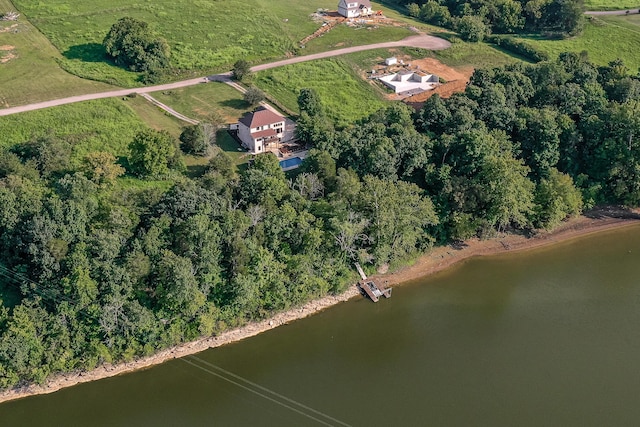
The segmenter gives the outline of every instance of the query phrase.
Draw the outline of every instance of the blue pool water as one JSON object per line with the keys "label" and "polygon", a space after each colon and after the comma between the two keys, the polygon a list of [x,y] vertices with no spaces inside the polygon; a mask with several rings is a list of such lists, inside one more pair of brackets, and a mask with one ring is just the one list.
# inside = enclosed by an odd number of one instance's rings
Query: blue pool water
{"label": "blue pool water", "polygon": [[288,159],[280,161],[279,163],[281,168],[283,169],[287,169],[297,167],[302,163],[302,159],[298,157],[293,157]]}

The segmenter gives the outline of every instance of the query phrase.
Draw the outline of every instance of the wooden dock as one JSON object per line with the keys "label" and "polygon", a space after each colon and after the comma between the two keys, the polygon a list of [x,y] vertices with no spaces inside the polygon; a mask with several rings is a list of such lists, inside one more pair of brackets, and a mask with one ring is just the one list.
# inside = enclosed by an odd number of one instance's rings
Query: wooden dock
{"label": "wooden dock", "polygon": [[388,299],[391,295],[392,289],[390,288],[385,288],[382,286],[378,287],[373,281],[367,279],[367,277],[359,263],[355,263],[355,266],[363,281],[358,282],[357,286],[361,293],[367,296],[374,302],[378,302],[379,298],[383,296]]}
{"label": "wooden dock", "polygon": [[391,296],[392,288],[385,288],[381,286],[379,287],[372,281],[362,281],[358,283],[358,287],[361,292],[362,293],[367,296],[374,302],[378,302],[379,298],[383,296],[386,298],[390,298]]}

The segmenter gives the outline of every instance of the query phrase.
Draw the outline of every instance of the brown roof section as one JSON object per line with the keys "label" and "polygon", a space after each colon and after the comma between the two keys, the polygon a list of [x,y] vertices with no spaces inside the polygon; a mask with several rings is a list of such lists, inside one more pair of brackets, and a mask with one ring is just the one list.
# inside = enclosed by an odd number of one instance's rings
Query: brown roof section
{"label": "brown roof section", "polygon": [[250,128],[254,128],[284,121],[283,117],[263,107],[259,107],[256,111],[245,114],[239,121],[245,125]]}
{"label": "brown roof section", "polygon": [[269,129],[268,129],[251,133],[251,137],[255,139],[275,136],[277,135],[275,129],[271,128]]}

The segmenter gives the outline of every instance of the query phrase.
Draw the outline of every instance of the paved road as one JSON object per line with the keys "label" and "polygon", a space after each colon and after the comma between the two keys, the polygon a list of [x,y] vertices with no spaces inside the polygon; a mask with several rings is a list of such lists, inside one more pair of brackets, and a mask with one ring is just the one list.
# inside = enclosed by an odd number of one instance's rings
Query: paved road
{"label": "paved road", "polygon": [[[146,93],[169,90],[205,83],[209,81],[220,81],[227,82],[230,78],[230,72],[192,79],[161,85],[137,88],[125,89],[82,95],[3,109],[0,109],[0,116],[4,116],[29,111],[90,100],[114,97],[123,97],[133,93],[141,94]],[[432,50],[441,50],[449,47],[450,43],[443,39],[427,35],[415,35],[396,42],[387,42],[346,48],[293,58],[260,65],[250,68],[253,72],[295,63],[331,57],[355,52],[380,48],[401,47],[417,47]]]}
{"label": "paved road", "polygon": [[635,8],[633,9],[616,10],[608,11],[585,11],[584,13],[588,15],[594,15],[598,16],[609,15],[619,15],[636,14],[640,13],[640,8]]}

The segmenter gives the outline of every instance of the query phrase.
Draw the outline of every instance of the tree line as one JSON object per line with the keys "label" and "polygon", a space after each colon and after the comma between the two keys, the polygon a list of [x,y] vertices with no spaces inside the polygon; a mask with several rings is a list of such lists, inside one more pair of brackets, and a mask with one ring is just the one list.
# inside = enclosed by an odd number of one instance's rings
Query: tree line
{"label": "tree line", "polygon": [[387,180],[403,180],[417,184],[434,203],[439,214],[439,225],[434,232],[436,238],[443,241],[493,233],[497,230],[551,228],[568,216],[598,204],[619,204],[636,207],[640,202],[640,178],[637,173],[640,157],[637,145],[640,80],[631,74],[620,59],[598,67],[590,62],[586,54],[562,53],[557,60],[532,64],[516,63],[496,68],[475,70],[464,92],[442,99],[437,94],[430,97],[419,111],[413,112],[401,104],[395,104],[344,129],[337,129],[324,117],[319,100],[313,100],[310,107],[302,105],[298,129],[300,137],[324,151],[341,167],[351,168],[361,176],[372,174]]}
{"label": "tree line", "polygon": [[584,0],[423,0],[419,1],[409,0],[397,0],[396,3],[406,6],[408,14],[428,23],[453,29],[458,32],[463,39],[469,41],[480,41],[487,35],[491,33],[541,33],[546,36],[557,37],[564,37],[578,34],[582,30],[583,22]]}
{"label": "tree line", "polygon": [[[629,75],[621,60],[598,68],[583,55],[566,53],[556,61],[533,65],[517,64],[474,72],[466,91],[443,100],[434,94],[418,112],[398,102],[346,127],[338,128],[327,118],[321,100],[313,90],[300,91],[299,137],[315,146],[296,173],[284,174],[274,155],[259,155],[241,172],[223,151],[199,143],[200,133],[192,129],[182,134],[182,148],[196,152],[208,151],[212,158],[205,172],[197,178],[185,177],[180,144],[164,132],[143,130],[130,142],[128,158],[117,160],[110,153],[90,152],[79,166],[69,164],[70,140],[49,135],[3,150],[0,161],[0,296],[0,387],[6,388],[29,382],[44,382],[51,373],[90,369],[102,363],[130,360],[197,337],[210,335],[330,293],[340,292],[355,279],[352,264],[356,260],[368,269],[401,263],[439,243],[508,231],[532,233],[537,227],[550,227],[594,204],[615,203],[636,206],[640,201],[640,156],[636,140],[640,130],[638,78]],[[138,178],[140,185],[118,185],[123,174]],[[146,179],[161,180],[172,185],[143,184]]]}

